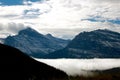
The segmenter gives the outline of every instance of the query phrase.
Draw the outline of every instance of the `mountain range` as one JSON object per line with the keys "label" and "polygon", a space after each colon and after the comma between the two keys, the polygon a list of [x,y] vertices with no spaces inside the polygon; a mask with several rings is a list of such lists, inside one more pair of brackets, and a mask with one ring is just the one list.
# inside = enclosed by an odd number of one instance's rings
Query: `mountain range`
{"label": "mountain range", "polygon": [[50,34],[44,35],[31,28],[29,28],[29,27],[25,29],[20,31],[17,35],[13,36],[9,36],[4,40],[4,44],[14,47],[29,55],[33,57],[35,57],[39,58],[45,55],[60,49],[64,48],[69,42],[69,40],[65,40],[58,38],[54,37]]}
{"label": "mountain range", "polygon": [[49,54],[44,57],[49,58],[120,58],[120,33],[115,32],[105,29],[106,30],[102,30],[98,29],[100,30],[96,30],[89,32],[83,32],[77,35],[65,48],[54,52]]}
{"label": "mountain range", "polygon": [[58,38],[54,37],[50,34],[44,35],[39,33],[33,29],[29,28],[25,28],[27,29],[21,30],[18,34],[18,35],[13,36],[9,36],[5,39],[4,40],[4,44],[14,47],[29,55],[33,57],[40,58],[120,58],[120,33],[119,33],[105,29],[100,29],[88,32],[83,32],[78,34],[74,39],[70,41],[71,40],[65,40]]}

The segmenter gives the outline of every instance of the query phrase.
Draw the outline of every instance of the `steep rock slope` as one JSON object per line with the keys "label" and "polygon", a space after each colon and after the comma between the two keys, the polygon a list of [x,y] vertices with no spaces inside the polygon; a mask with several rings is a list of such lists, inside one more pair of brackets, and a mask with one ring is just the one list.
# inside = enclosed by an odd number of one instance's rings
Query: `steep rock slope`
{"label": "steep rock slope", "polygon": [[66,48],[56,51],[50,54],[48,54],[46,58],[120,58],[120,33],[115,32],[108,30],[104,29],[106,30],[97,30],[89,32],[84,32],[79,34],[70,42]]}
{"label": "steep rock slope", "polygon": [[62,49],[63,48],[67,45],[69,41],[68,40],[64,40],[62,39],[56,38],[49,34],[50,35],[44,35],[39,33],[33,29],[31,28],[27,28],[23,30],[21,30],[18,34],[18,35],[13,36],[9,36],[4,40],[4,44],[14,47],[20,50],[25,53],[26,53],[31,56],[34,57],[40,58],[41,57],[47,54],[56,50]]}

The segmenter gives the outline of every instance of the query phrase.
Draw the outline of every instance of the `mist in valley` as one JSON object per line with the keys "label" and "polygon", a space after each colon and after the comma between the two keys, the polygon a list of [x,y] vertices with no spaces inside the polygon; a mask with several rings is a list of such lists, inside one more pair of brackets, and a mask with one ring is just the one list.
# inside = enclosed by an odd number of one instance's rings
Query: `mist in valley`
{"label": "mist in valley", "polygon": [[92,71],[101,71],[110,69],[115,68],[120,68],[120,59],[96,59],[98,58],[92,59],[66,59],[62,58],[64,59],[36,59],[36,60],[47,64],[63,71],[67,73],[68,75],[73,76],[81,76],[81,75],[85,76],[89,76],[93,75]]}

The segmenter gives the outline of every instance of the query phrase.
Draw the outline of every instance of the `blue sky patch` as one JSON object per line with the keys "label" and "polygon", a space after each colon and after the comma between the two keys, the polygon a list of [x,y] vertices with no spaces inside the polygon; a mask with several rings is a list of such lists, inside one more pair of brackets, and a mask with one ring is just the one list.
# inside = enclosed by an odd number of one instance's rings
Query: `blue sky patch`
{"label": "blue sky patch", "polygon": [[108,20],[108,22],[110,22],[114,24],[120,24],[120,19],[115,19],[117,20]]}
{"label": "blue sky patch", "polygon": [[112,19],[114,20],[110,19],[107,19],[103,18],[100,16],[94,16],[96,17],[92,16],[94,17],[90,16],[90,18],[84,19],[82,19],[82,21],[87,20],[93,22],[109,22],[113,24],[120,24],[120,19]]}
{"label": "blue sky patch", "polygon": [[23,2],[23,0],[0,0],[0,1],[2,4],[3,5],[21,5]]}
{"label": "blue sky patch", "polygon": [[91,18],[87,19],[83,19],[86,20],[93,22],[105,22],[105,20],[98,20],[94,18]]}
{"label": "blue sky patch", "polygon": [[[10,5],[8,6],[15,5],[23,5],[23,2],[24,0],[0,0],[0,3],[3,3],[0,5]],[[27,1],[35,2],[38,1],[42,1],[40,0],[25,0]]]}
{"label": "blue sky patch", "polygon": [[25,18],[37,18],[40,14],[40,9],[31,9],[29,10],[24,10],[24,15],[23,13],[24,17]]}

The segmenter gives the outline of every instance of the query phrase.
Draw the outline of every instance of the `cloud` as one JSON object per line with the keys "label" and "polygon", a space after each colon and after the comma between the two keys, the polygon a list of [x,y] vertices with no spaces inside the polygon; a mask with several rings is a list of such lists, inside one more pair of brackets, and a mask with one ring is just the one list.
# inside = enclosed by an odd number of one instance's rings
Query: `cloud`
{"label": "cloud", "polygon": [[[111,29],[115,31],[120,32],[120,9],[117,8],[120,7],[120,1],[118,0],[45,0],[39,1],[35,0],[35,1],[30,0],[32,1],[25,0],[24,3],[24,5],[18,5],[4,6],[0,6],[0,18],[2,21],[0,22],[6,23],[6,24],[11,22],[18,23],[22,23],[22,24],[30,26],[40,32],[42,32],[47,33],[48,31],[59,37],[64,37],[68,36],[68,38],[73,38],[73,35],[75,35],[82,31],[87,31],[103,28]],[[60,33],[57,33],[58,32]]]}
{"label": "cloud", "polygon": [[90,71],[99,70],[105,70],[115,68],[120,67],[120,59],[36,59],[36,60],[47,64],[59,69],[64,71],[65,72],[69,75],[75,76],[78,75],[83,75],[87,76],[85,75],[90,75]]}
{"label": "cloud", "polygon": [[101,0],[103,1],[99,0],[93,0],[93,2],[97,3],[101,3],[99,2],[104,3],[111,3],[114,4],[112,3],[119,4],[120,1],[118,0]]}
{"label": "cloud", "polygon": [[26,27],[24,24],[20,23],[8,23],[6,24],[0,23],[0,35],[1,37],[5,37],[9,35],[13,35],[17,34],[20,30],[27,28]]}

